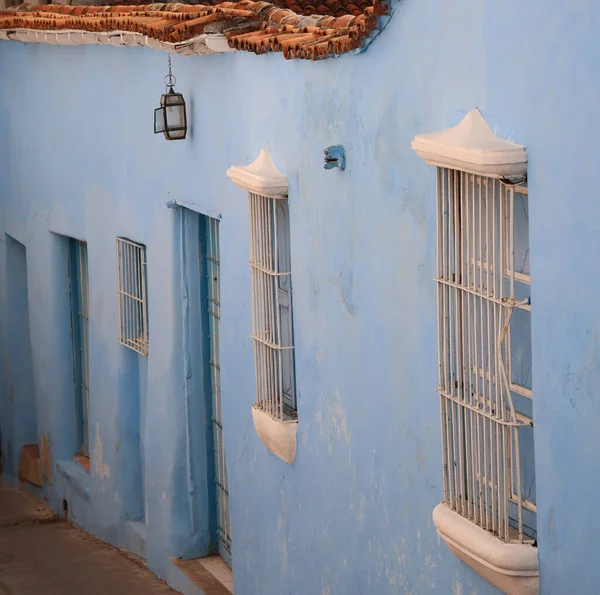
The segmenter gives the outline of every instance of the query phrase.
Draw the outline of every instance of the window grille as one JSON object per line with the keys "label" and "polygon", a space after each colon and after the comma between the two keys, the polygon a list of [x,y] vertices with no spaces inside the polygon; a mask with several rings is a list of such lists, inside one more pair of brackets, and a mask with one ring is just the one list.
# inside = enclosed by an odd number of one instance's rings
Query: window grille
{"label": "window grille", "polygon": [[215,468],[215,477],[217,501],[217,528],[219,544],[219,554],[231,566],[231,523],[229,511],[229,502],[228,479],[225,457],[221,411],[220,356],[220,265],[218,220],[210,217],[205,217],[206,225],[206,268],[208,287],[208,319],[212,404]]}
{"label": "window grille", "polygon": [[288,203],[286,199],[277,199],[250,192],[250,257],[252,292],[253,330],[255,362],[257,406],[275,418],[283,420],[297,419],[295,391],[294,352],[292,318],[291,270],[289,239],[289,218]]}
{"label": "window grille", "polygon": [[89,325],[89,307],[87,248],[86,243],[75,239],[69,239],[69,283],[71,314],[71,327],[73,354],[73,367],[75,391],[77,448],[80,455],[89,456],[89,440],[88,421],[89,399],[89,353],[88,349]]}
{"label": "window grille", "polygon": [[143,355],[148,355],[149,341],[147,303],[145,246],[123,238],[117,238],[117,281],[119,325],[119,342],[129,348]]}
{"label": "window grille", "polygon": [[445,502],[450,508],[506,542],[526,543],[535,540],[536,522],[531,376],[530,287],[527,187],[508,185],[499,180],[438,167],[437,187],[438,259],[437,279],[439,332],[438,337],[439,387],[441,407]]}

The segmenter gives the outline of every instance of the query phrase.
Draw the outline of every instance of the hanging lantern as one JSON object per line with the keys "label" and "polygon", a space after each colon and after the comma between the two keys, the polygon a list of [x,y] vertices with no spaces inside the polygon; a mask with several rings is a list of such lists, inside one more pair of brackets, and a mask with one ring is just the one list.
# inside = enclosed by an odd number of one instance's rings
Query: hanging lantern
{"label": "hanging lantern", "polygon": [[162,132],[167,140],[176,140],[185,139],[187,130],[187,126],[185,102],[182,94],[175,92],[173,88],[176,84],[176,80],[171,71],[171,56],[169,55],[168,62],[169,66],[168,75],[165,77],[166,93],[161,96],[160,107],[154,110],[154,132],[158,133]]}

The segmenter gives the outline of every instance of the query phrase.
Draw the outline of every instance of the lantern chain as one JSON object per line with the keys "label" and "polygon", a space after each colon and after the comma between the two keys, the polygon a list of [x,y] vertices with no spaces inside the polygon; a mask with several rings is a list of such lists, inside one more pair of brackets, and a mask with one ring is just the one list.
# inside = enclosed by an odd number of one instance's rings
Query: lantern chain
{"label": "lantern chain", "polygon": [[171,61],[171,56],[169,52],[168,57],[168,74],[164,79],[166,87],[167,87],[171,88],[175,86],[176,82],[176,78],[173,74],[172,76]]}

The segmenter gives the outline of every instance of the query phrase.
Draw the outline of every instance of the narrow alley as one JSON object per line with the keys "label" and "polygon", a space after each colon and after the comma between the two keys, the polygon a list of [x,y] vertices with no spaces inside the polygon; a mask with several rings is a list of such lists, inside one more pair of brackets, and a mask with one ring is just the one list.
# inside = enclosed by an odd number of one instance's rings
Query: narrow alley
{"label": "narrow alley", "polygon": [[175,592],[144,568],[117,549],[98,540],[67,522],[56,518],[35,500],[23,492],[0,482],[0,595],[73,595],[128,594],[161,595]]}

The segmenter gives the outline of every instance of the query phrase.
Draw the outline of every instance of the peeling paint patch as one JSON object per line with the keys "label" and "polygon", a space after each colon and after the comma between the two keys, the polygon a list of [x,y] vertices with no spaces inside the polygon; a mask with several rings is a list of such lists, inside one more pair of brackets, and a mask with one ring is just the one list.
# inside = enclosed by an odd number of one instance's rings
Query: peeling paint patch
{"label": "peeling paint patch", "polygon": [[359,509],[358,520],[360,524],[364,523],[365,519],[365,515],[366,501],[365,497],[361,493],[359,500]]}
{"label": "peeling paint patch", "polygon": [[345,410],[342,404],[340,391],[335,388],[333,399],[327,394],[323,394],[320,399],[322,404],[315,414],[315,420],[321,440],[326,445],[327,451],[330,455],[339,448],[338,443],[340,439],[344,441],[347,447],[347,460],[350,465],[352,464],[351,442],[352,435],[348,428]]}
{"label": "peeling paint patch", "polygon": [[353,272],[350,268],[340,274],[340,283],[339,287],[341,295],[341,301],[345,306],[350,316],[355,316],[355,306],[353,296]]}
{"label": "peeling paint patch", "polygon": [[52,473],[51,456],[50,439],[48,434],[45,433],[41,435],[40,445],[41,443],[41,459],[42,469],[44,480],[47,485],[52,485]]}
{"label": "peeling paint patch", "polygon": [[103,447],[100,435],[100,427],[98,422],[96,425],[95,441],[92,458],[94,474],[103,479],[110,477],[110,468],[108,464],[103,461]]}
{"label": "peeling paint patch", "polygon": [[39,446],[36,442],[31,444],[24,444],[22,447],[22,453],[18,473],[19,479],[22,485],[27,482],[40,487],[42,486],[42,472]]}
{"label": "peeling paint patch", "polygon": [[335,394],[335,403],[328,408],[327,415],[330,427],[334,430],[337,437],[342,437],[348,446],[350,446],[352,436],[348,429],[345,411],[342,405],[340,391],[336,389]]}
{"label": "peeling paint patch", "polygon": [[[285,509],[282,514],[279,516],[277,524],[277,529],[280,540],[281,564],[281,568],[282,574],[284,577],[287,573],[288,563],[287,540],[286,538],[285,515]],[[282,501],[285,497],[285,493],[282,489]]]}

